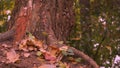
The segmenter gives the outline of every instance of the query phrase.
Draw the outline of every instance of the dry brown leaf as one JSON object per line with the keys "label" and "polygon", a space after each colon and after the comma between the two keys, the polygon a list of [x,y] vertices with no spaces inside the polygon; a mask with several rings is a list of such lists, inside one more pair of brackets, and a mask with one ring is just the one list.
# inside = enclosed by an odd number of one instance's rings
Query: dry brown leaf
{"label": "dry brown leaf", "polygon": [[43,47],[43,41],[36,41],[34,42],[35,46],[36,46],[40,48]]}
{"label": "dry brown leaf", "polygon": [[56,56],[57,55],[57,51],[58,52],[60,51],[57,49],[53,49],[49,51],[52,55]]}
{"label": "dry brown leaf", "polygon": [[27,47],[27,45],[25,45],[19,44],[19,49],[22,50],[26,51]]}
{"label": "dry brown leaf", "polygon": [[22,46],[23,45],[26,45],[27,39],[25,39],[21,41]]}
{"label": "dry brown leaf", "polygon": [[45,61],[45,59],[40,57],[37,57],[38,60],[42,63],[46,62]]}
{"label": "dry brown leaf", "polygon": [[53,55],[49,52],[41,48],[40,50],[44,56],[46,60],[52,61],[56,60],[56,56]]}
{"label": "dry brown leaf", "polygon": [[47,51],[44,55],[46,60],[53,61],[57,60],[56,59],[56,56],[53,55],[48,52]]}
{"label": "dry brown leaf", "polygon": [[13,49],[9,52],[7,52],[6,57],[7,55],[8,63],[12,63],[11,62],[13,63],[17,61],[18,59],[19,61],[19,57],[20,55],[16,53],[14,49]]}

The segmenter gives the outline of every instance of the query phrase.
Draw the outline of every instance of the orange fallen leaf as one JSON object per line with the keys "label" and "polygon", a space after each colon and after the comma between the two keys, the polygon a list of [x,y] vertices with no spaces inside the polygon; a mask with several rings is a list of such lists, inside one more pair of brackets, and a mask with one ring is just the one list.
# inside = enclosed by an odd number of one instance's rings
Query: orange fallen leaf
{"label": "orange fallen leaf", "polygon": [[43,41],[37,41],[33,43],[36,44],[34,45],[40,48],[43,47]]}
{"label": "orange fallen leaf", "polygon": [[25,45],[19,44],[19,49],[25,51],[27,50],[27,46]]}

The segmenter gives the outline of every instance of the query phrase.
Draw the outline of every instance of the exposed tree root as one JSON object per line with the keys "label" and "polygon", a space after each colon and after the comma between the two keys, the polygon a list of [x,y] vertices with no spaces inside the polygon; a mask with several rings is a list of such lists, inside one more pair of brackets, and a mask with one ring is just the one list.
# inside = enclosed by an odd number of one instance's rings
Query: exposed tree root
{"label": "exposed tree root", "polygon": [[5,41],[8,39],[13,38],[14,34],[15,34],[15,30],[13,29],[6,32],[2,33],[0,33],[0,42]]}
{"label": "exposed tree root", "polygon": [[79,50],[76,49],[72,47],[69,48],[72,49],[75,55],[80,57],[89,63],[92,67],[93,68],[99,68],[99,67],[95,61],[87,55]]}
{"label": "exposed tree root", "polygon": [[[72,47],[68,47],[71,49],[72,49],[75,55],[80,57],[87,62],[93,67],[91,68],[99,68],[99,67],[94,60],[82,52]],[[0,42],[3,41],[4,41],[10,38],[14,37],[14,32],[15,34],[14,30],[9,30],[11,31],[8,31],[2,34],[0,34]]]}

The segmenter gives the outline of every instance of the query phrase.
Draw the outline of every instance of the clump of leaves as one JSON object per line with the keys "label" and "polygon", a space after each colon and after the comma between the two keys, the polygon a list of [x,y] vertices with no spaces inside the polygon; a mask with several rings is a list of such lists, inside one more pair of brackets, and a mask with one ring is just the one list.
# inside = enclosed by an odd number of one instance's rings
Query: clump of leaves
{"label": "clump of leaves", "polygon": [[[64,43],[61,41],[57,43],[63,46],[57,47],[57,44],[53,45],[54,44],[50,45],[45,45],[43,41],[38,40],[30,34],[29,34],[28,38],[25,39],[21,41],[19,45],[19,49],[24,51],[28,53],[24,53],[24,57],[29,57],[30,55],[30,53],[28,52],[35,51],[36,53],[36,55],[41,62],[41,60],[44,61],[49,61],[49,63],[51,63],[49,66],[48,64],[42,65],[38,68],[40,68],[44,67],[44,68],[48,66],[52,67],[56,66],[55,67],[58,65],[55,63],[58,63],[59,67],[57,68],[66,68],[67,66],[67,64],[66,63],[62,63],[61,61],[64,55],[65,56],[69,56],[67,57],[71,56],[75,55],[74,54],[73,50],[68,47],[70,46],[62,45]],[[80,60],[72,57],[73,60],[71,61],[74,62],[72,61],[77,62],[75,63],[80,62]],[[55,64],[57,65],[51,65],[51,64]]]}

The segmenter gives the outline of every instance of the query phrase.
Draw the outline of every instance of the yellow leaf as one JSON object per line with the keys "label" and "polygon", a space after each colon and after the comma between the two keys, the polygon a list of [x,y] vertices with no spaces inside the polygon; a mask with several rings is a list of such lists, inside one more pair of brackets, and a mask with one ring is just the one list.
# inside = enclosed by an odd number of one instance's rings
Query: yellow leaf
{"label": "yellow leaf", "polygon": [[41,56],[42,54],[41,50],[40,52],[39,50],[36,54],[37,56]]}

